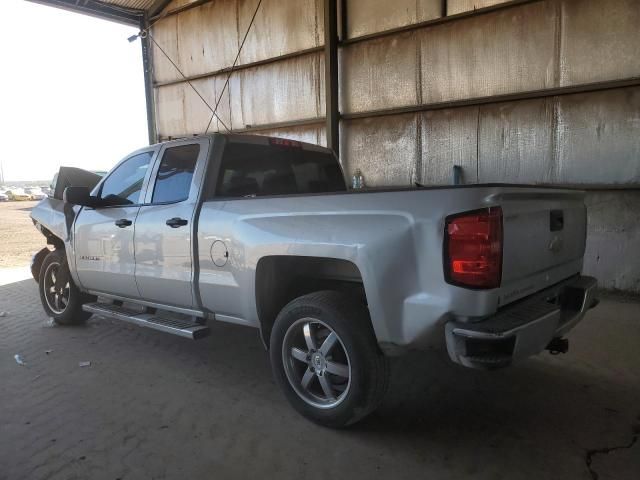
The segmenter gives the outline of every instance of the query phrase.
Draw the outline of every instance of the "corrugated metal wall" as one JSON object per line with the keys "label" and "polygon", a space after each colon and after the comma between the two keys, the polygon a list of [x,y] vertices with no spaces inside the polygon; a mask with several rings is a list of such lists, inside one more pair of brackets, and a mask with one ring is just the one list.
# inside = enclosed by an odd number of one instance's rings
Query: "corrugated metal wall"
{"label": "corrugated metal wall", "polygon": [[[590,190],[589,201],[592,208],[586,270],[598,273],[604,287],[640,291],[640,260],[631,269],[627,255],[640,248],[640,228],[633,214],[607,215],[608,209],[640,211],[640,197],[634,191],[640,184],[640,1],[636,0],[542,0],[534,1],[454,0],[343,0],[346,14],[339,54],[341,160],[349,174],[360,167],[369,185],[405,185],[416,181],[427,184],[450,183],[453,165],[463,166],[463,182],[513,182],[579,185]],[[246,130],[325,144],[324,107],[323,0],[264,0],[217,111],[225,124],[234,130]],[[161,19],[151,29],[156,40],[200,94],[212,105],[217,101],[258,0],[214,0]],[[153,55],[157,127],[161,139],[204,132],[211,113],[175,67],[155,47]],[[184,0],[171,3],[165,13],[190,2]],[[222,124],[214,120],[209,131],[223,130]],[[609,244],[625,252],[608,252]]]}

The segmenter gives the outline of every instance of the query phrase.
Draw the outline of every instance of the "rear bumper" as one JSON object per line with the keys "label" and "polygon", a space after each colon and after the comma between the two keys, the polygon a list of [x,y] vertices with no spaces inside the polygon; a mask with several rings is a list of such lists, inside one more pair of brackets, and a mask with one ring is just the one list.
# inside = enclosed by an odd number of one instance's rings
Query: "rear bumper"
{"label": "rear bumper", "polygon": [[596,305],[595,292],[597,282],[593,277],[577,276],[571,278],[504,308],[494,315],[476,323],[467,323],[451,321],[446,324],[445,333],[448,353],[453,361],[468,367],[483,368],[494,368],[507,366],[516,361],[541,352],[554,338],[561,337],[580,321],[588,309]]}

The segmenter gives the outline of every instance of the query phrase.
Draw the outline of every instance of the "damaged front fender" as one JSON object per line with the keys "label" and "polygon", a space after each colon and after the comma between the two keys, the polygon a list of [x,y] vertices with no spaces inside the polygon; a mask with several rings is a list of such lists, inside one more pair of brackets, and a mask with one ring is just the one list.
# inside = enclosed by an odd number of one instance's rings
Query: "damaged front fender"
{"label": "damaged front fender", "polygon": [[74,219],[81,208],[67,204],[63,201],[64,190],[69,186],[81,186],[93,189],[100,181],[102,176],[93,172],[71,167],[61,167],[54,180],[53,189],[53,195],[46,198],[33,208],[31,215],[35,225],[47,238],[48,242],[57,247],[62,245],[56,245],[56,238],[61,243],[65,243],[69,240]]}

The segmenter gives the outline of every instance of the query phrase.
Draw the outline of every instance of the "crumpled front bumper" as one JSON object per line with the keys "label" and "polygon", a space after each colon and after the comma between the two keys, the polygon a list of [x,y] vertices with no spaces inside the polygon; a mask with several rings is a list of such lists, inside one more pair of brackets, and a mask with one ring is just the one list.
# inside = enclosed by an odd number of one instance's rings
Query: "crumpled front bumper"
{"label": "crumpled front bumper", "polygon": [[492,316],[475,323],[451,321],[446,324],[445,333],[448,353],[453,361],[468,367],[481,368],[495,368],[507,366],[516,361],[538,353],[545,349],[552,339],[561,337],[580,321],[588,310],[597,304],[595,294],[597,282],[595,278],[578,275],[528,297],[512,305],[505,307]]}

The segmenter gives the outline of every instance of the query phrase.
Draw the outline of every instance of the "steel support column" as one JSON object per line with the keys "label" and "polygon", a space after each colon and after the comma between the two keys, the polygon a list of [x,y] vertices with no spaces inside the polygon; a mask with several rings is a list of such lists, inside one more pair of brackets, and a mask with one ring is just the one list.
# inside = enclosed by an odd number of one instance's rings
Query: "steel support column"
{"label": "steel support column", "polygon": [[[152,55],[151,44],[147,35],[140,35],[141,42],[145,90],[148,134],[149,142],[151,144],[158,142],[156,126],[155,101],[152,68],[153,63],[151,56]],[[140,25],[141,31],[146,31],[149,26],[146,15]]]}
{"label": "steel support column", "polygon": [[339,93],[338,86],[338,35],[337,31],[338,27],[337,16],[337,0],[325,0],[324,7],[324,27],[325,75],[326,117],[326,129],[327,147],[333,150],[339,159],[339,118],[338,97]]}

